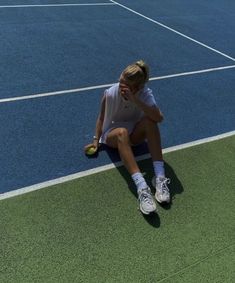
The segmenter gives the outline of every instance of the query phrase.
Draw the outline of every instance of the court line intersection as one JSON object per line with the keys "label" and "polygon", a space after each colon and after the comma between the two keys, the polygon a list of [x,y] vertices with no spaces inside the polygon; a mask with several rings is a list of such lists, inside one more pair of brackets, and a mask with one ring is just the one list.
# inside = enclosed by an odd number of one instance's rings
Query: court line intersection
{"label": "court line intersection", "polygon": [[235,61],[235,58],[232,57],[222,52],[207,45],[180,32],[162,23],[144,15],[130,8],[115,1],[111,0],[110,0],[111,2],[116,4],[121,7],[143,18],[158,25],[175,33],[187,39],[208,49],[225,57],[233,61]]}

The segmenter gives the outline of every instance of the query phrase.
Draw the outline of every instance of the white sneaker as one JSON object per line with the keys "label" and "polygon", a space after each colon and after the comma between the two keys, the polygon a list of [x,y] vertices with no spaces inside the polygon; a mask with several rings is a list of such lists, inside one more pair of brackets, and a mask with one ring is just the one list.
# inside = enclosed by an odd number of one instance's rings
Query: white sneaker
{"label": "white sneaker", "polygon": [[149,187],[138,191],[138,195],[139,207],[142,213],[147,215],[152,212],[156,211],[156,203],[152,195],[150,188]]}
{"label": "white sneaker", "polygon": [[169,203],[170,203],[170,194],[169,189],[166,185],[170,183],[170,179],[168,178],[162,177],[156,178],[155,176],[152,180],[152,183],[156,190],[155,195],[156,200],[160,203],[164,202]]}

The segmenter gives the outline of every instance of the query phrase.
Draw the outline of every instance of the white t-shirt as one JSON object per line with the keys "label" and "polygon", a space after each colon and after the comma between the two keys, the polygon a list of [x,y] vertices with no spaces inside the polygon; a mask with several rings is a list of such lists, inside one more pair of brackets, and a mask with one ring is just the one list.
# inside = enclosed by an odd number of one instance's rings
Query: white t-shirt
{"label": "white t-shirt", "polygon": [[[100,141],[102,143],[106,143],[106,136],[112,129],[122,127],[126,128],[130,134],[133,130],[134,127],[139,120],[144,116],[144,112],[133,103],[130,101],[126,100],[120,95],[119,90],[119,83],[117,83],[105,91],[104,95],[106,100],[105,105],[105,112],[102,133]],[[151,89],[146,87],[140,91],[138,95],[141,101],[150,106],[157,106],[156,102]]]}

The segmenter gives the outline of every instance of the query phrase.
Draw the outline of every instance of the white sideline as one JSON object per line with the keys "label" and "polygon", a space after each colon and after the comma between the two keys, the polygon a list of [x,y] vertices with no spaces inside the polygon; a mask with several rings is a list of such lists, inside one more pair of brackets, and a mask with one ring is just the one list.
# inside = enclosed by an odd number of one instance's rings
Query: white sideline
{"label": "white sideline", "polygon": [[[84,177],[90,175],[111,169],[113,168],[122,166],[122,162],[116,162],[118,163],[113,163],[103,166],[98,167],[94,169],[87,170],[66,176],[48,181],[40,183],[25,187],[15,190],[1,194],[0,195],[0,200],[6,199],[24,194],[38,190],[55,185],[56,185]],[[229,132],[211,137],[206,138],[186,143],[180,145],[174,146],[164,149],[163,150],[164,154],[195,146],[206,143],[218,140],[235,135],[235,130],[230,132]],[[149,153],[144,155],[140,156],[137,158],[137,162],[138,161],[144,160],[150,157]]]}
{"label": "white sideline", "polygon": [[[0,99],[0,103],[5,103],[23,100],[26,100],[39,98],[53,96],[66,94],[85,91],[107,88],[113,85],[115,83],[111,83],[107,84],[99,85],[89,87],[85,87],[73,89],[58,91],[44,93],[34,94],[29,95],[12,97],[8,98],[4,98]],[[156,77],[153,77],[149,79],[151,81],[167,79],[176,77],[187,76],[197,74],[213,72],[218,71],[235,68],[235,65],[228,65],[230,66],[225,66],[212,68],[193,71],[187,72],[178,73],[174,74]]]}
{"label": "white sideline", "polygon": [[235,58],[232,57],[209,46],[182,33],[166,25],[162,24],[162,23],[155,20],[140,13],[130,8],[115,1],[111,0],[109,0],[113,3],[135,14],[141,17],[158,25],[175,33],[189,40],[206,48],[223,56],[233,61],[235,61]]}

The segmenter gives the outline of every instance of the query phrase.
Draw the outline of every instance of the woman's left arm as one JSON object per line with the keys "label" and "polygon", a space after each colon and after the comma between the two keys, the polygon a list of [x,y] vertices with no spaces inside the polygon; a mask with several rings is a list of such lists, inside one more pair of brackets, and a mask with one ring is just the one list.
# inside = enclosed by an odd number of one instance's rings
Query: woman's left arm
{"label": "woman's left arm", "polygon": [[156,105],[150,106],[145,103],[142,101],[137,97],[135,97],[135,99],[133,101],[139,109],[140,108],[145,114],[145,115],[155,122],[158,123],[162,122],[164,117],[163,116],[162,112],[160,110]]}

